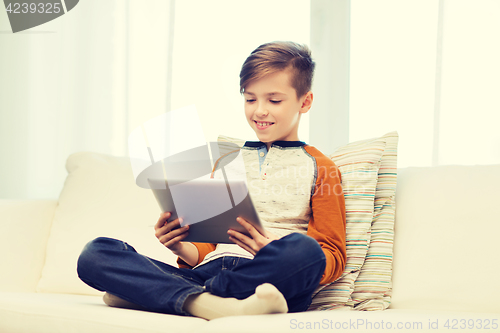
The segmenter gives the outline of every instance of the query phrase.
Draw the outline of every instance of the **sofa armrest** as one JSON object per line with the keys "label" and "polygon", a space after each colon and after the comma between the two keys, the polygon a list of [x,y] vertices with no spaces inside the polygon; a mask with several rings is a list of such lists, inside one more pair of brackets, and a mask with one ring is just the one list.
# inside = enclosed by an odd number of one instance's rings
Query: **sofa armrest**
{"label": "sofa armrest", "polygon": [[2,270],[2,274],[0,274],[0,291],[12,291],[35,292],[37,283],[40,278],[45,259],[46,247],[55,210],[57,206],[57,200],[0,200],[0,254],[0,266]]}

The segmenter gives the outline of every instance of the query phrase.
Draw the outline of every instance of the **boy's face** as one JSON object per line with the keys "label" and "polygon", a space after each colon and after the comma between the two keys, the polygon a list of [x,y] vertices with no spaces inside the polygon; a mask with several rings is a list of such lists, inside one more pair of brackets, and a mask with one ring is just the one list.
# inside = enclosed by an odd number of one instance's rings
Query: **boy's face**
{"label": "boy's face", "polygon": [[297,97],[296,91],[291,85],[291,71],[287,69],[266,76],[258,80],[249,83],[244,91],[245,103],[245,113],[247,120],[252,128],[256,133],[259,140],[267,144],[268,150],[274,141],[298,141],[298,128],[301,114],[306,112],[310,109],[313,97],[311,92],[306,93],[303,97]]}

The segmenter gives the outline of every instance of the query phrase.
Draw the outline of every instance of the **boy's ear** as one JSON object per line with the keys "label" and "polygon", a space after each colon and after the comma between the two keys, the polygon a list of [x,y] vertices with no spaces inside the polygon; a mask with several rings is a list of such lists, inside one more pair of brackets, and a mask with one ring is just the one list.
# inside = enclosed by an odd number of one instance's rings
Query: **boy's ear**
{"label": "boy's ear", "polygon": [[308,91],[301,99],[302,104],[301,108],[300,113],[307,113],[311,107],[312,105],[313,99],[313,95],[312,91]]}

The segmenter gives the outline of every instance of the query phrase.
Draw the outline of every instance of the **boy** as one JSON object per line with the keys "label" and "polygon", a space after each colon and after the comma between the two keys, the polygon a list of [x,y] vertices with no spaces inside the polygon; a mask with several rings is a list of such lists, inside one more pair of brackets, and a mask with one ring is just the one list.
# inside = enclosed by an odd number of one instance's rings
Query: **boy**
{"label": "boy", "polygon": [[[105,292],[104,301],[111,306],[136,308],[165,313],[191,315],[208,319],[234,315],[294,312],[307,310],[311,302],[311,297],[318,285],[332,282],[342,274],[346,261],[345,238],[345,204],[340,182],[340,174],[334,163],[315,148],[298,140],[298,128],[301,114],[308,112],[313,100],[311,85],[315,65],[307,47],[291,42],[274,42],[261,45],[247,58],[240,71],[240,92],[245,96],[245,117],[260,141],[247,141],[241,150],[250,193],[267,233],[266,238],[242,218],[237,219],[248,231],[251,238],[234,230],[227,231],[234,244],[211,244],[182,242],[189,232],[189,225],[181,228],[179,219],[166,223],[170,216],[169,212],[162,214],[155,226],[155,234],[160,242],[178,256],[179,269],[138,254],[126,243],[106,238],[98,238],[87,245],[79,258],[78,274],[86,284]],[[215,171],[211,177],[218,177]]]}

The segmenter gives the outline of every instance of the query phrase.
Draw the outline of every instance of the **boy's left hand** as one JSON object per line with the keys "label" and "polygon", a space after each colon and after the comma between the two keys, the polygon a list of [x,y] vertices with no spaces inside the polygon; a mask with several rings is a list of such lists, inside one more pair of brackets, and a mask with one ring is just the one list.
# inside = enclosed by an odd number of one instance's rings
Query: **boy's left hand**
{"label": "boy's left hand", "polygon": [[231,229],[228,230],[229,239],[241,247],[249,252],[254,255],[261,249],[272,241],[281,238],[267,231],[268,237],[264,236],[248,222],[239,216],[236,221],[241,224],[248,232],[251,236],[251,238],[235,230]]}

